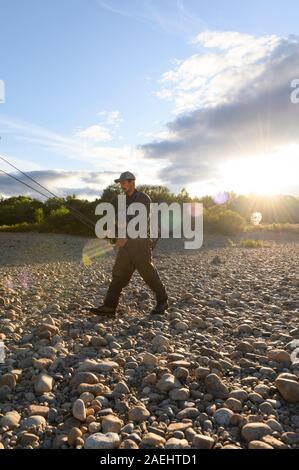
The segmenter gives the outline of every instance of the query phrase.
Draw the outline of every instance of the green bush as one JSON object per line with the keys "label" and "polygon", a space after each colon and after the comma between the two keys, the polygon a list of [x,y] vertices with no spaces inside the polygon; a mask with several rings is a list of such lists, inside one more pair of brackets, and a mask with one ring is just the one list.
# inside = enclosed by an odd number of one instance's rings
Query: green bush
{"label": "green bush", "polygon": [[213,233],[219,233],[225,235],[234,235],[240,233],[244,230],[245,224],[245,219],[237,213],[230,210],[224,210],[220,207],[212,207],[212,208],[208,210],[204,210],[204,228],[206,232]]}
{"label": "green bush", "polygon": [[52,209],[49,216],[47,220],[50,225],[54,228],[60,228],[68,223],[68,217],[70,213],[69,209],[68,209],[64,206],[62,206],[56,209]]}
{"label": "green bush", "polygon": [[261,224],[257,226],[249,225],[246,226],[245,229],[246,232],[288,232],[299,233],[299,224],[281,223],[274,223],[272,224]]}
{"label": "green bush", "polygon": [[23,223],[16,224],[12,225],[4,225],[0,226],[0,232],[27,232],[38,231],[39,225],[40,224],[23,222]]}
{"label": "green bush", "polygon": [[[187,191],[183,189],[179,194],[172,193],[166,186],[142,185],[137,188],[149,194],[153,202],[165,202],[169,204],[176,202],[181,204],[185,202],[202,202],[204,209],[204,231],[208,233],[218,233],[228,236],[237,234],[245,231],[249,233],[255,231],[288,232],[299,233],[299,197],[291,196],[279,196],[271,198],[267,197],[239,196],[233,192],[227,193],[227,198],[225,204],[215,204],[215,198],[208,196],[197,198],[191,198]],[[104,189],[100,197],[93,201],[78,199],[73,195],[62,198],[50,198],[44,202],[28,197],[22,196],[7,198],[0,197],[0,231],[28,231],[32,230],[40,232],[61,233],[95,237],[94,226],[98,219],[95,213],[95,208],[99,202],[111,202],[116,205],[117,197],[121,192],[119,185],[113,184]],[[262,212],[262,224],[254,226],[250,223],[253,212]],[[90,220],[89,224],[84,223],[76,211],[78,211]],[[67,209],[71,206],[71,210]]]}
{"label": "green bush", "polygon": [[42,208],[39,208],[35,210],[35,219],[36,223],[40,224],[44,223],[45,219],[44,212]]}
{"label": "green bush", "polygon": [[240,245],[243,248],[259,248],[264,247],[264,245],[261,241],[257,240],[249,239],[245,239],[247,240],[241,240]]}

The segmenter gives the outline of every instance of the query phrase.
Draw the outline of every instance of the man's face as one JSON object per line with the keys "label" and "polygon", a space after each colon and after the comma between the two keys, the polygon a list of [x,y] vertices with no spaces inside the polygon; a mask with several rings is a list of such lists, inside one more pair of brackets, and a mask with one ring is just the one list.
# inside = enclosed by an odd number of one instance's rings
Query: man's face
{"label": "man's face", "polygon": [[121,188],[124,192],[124,193],[129,194],[133,192],[135,188],[135,181],[133,180],[125,180],[120,182]]}

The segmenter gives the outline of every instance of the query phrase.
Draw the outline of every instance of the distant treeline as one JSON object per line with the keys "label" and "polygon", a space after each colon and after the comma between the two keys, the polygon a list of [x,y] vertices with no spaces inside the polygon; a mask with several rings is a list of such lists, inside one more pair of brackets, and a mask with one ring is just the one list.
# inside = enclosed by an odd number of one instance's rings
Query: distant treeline
{"label": "distant treeline", "polygon": [[[137,188],[149,194],[153,202],[159,203],[164,202],[168,203],[177,202],[181,204],[185,202],[202,202],[204,209],[204,231],[211,233],[220,233],[228,235],[236,234],[243,231],[246,226],[250,224],[252,214],[259,211],[262,215],[262,224],[299,224],[299,198],[292,196],[283,196],[263,197],[238,195],[233,192],[227,193],[227,201],[218,205],[210,195],[200,198],[192,198],[184,188],[179,194],[172,193],[167,187],[161,186],[144,185]],[[117,197],[120,193],[119,185],[109,185],[102,193],[101,197],[93,201],[79,199],[74,195],[63,198],[52,198],[43,202],[29,197],[22,196],[7,198],[0,198],[0,231],[37,231],[42,232],[65,233],[77,235],[94,236],[94,230],[79,220],[77,210],[94,225],[99,218],[95,215],[95,208],[101,202],[112,202],[116,207]]]}

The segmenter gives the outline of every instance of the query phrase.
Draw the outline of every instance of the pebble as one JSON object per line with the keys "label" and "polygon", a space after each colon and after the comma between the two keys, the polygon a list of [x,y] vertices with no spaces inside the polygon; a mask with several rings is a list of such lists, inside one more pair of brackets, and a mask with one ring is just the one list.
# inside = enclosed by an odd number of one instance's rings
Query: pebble
{"label": "pebble", "polygon": [[104,373],[108,373],[113,371],[114,370],[119,368],[119,367],[118,363],[111,361],[106,361],[98,362],[92,359],[87,359],[79,366],[79,371],[87,372]]}
{"label": "pebble", "polygon": [[254,440],[256,441],[253,441],[249,442],[248,447],[250,449],[263,450],[272,449],[274,448],[270,445],[262,441]]}
{"label": "pebble", "polygon": [[35,429],[36,430],[43,430],[46,428],[47,424],[46,419],[42,416],[34,416],[34,415],[24,419],[21,423],[21,428],[27,430],[31,430]]}
{"label": "pebble", "polygon": [[159,351],[161,348],[167,350],[169,347],[169,339],[164,336],[159,334],[157,335],[156,335],[152,342],[152,348],[154,352],[159,352]]}
{"label": "pebble", "polygon": [[229,426],[231,419],[234,414],[234,412],[227,408],[222,408],[220,409],[216,410],[213,416],[215,420],[217,423],[218,424],[225,427]]}
{"label": "pebble", "polygon": [[0,427],[3,428],[8,428],[9,430],[13,430],[19,427],[19,425],[21,418],[20,414],[16,411],[9,411],[11,412],[7,412],[1,419],[0,417]]}
{"label": "pebble", "polygon": [[288,403],[298,403],[299,401],[299,384],[298,382],[294,380],[290,380],[281,375],[275,380],[275,384],[281,395]]}
{"label": "pebble", "polygon": [[272,361],[285,363],[289,363],[291,362],[291,358],[290,354],[286,351],[282,350],[269,350],[267,354],[268,359]]}
{"label": "pebble", "polygon": [[129,412],[129,416],[128,414],[129,420],[130,420],[138,423],[147,420],[148,417],[149,419],[150,413],[145,407],[141,406],[134,406]]}
{"label": "pebble", "polygon": [[119,447],[120,443],[120,439],[117,433],[109,433],[105,434],[101,433],[95,433],[87,438],[85,442],[84,447],[86,449],[100,449],[98,450],[105,449],[114,449]]}
{"label": "pebble", "polygon": [[186,449],[190,448],[188,441],[185,439],[178,439],[173,437],[173,438],[168,439],[165,444],[165,449]]}
{"label": "pebble", "polygon": [[49,392],[51,392],[53,388],[54,381],[52,377],[46,374],[41,374],[36,380],[34,387],[37,394],[41,394]]}
{"label": "pebble", "polygon": [[162,448],[166,442],[164,438],[156,434],[152,433],[147,433],[149,434],[145,434],[142,440],[142,445],[145,447]]}
{"label": "pebble", "polygon": [[[299,443],[299,422],[295,411],[299,401],[299,375],[297,365],[289,361],[299,339],[298,318],[298,292],[299,280],[296,274],[299,243],[296,233],[250,233],[252,238],[271,238],[268,249],[245,250],[237,245],[243,234],[234,237],[234,247],[227,246],[227,237],[206,234],[204,241],[206,249],[193,253],[181,250],[181,240],[160,241],[155,253],[158,269],[163,268],[163,276],[171,301],[167,314],[156,318],[148,314],[153,305],[151,295],[138,276],[133,276],[129,289],[124,290],[117,318],[110,321],[86,313],[86,307],[101,303],[109,282],[115,253],[111,250],[99,258],[96,253],[104,253],[98,240],[54,234],[19,233],[1,234],[0,301],[2,312],[0,320],[0,340],[5,342],[6,362],[2,364],[0,378],[0,447],[58,449],[92,447],[100,449],[128,449],[149,448],[162,449],[297,448]],[[82,253],[88,253],[91,261],[87,266],[82,262]],[[221,263],[209,264],[213,256],[219,256]]]}
{"label": "pebble", "polygon": [[190,392],[188,388],[178,388],[170,390],[169,395],[172,400],[179,401],[183,401],[188,400],[189,396],[190,396]]}
{"label": "pebble", "polygon": [[29,405],[27,409],[27,412],[29,416],[35,415],[36,416],[41,416],[45,418],[48,416],[50,409],[48,406],[34,405]]}
{"label": "pebble", "polygon": [[196,380],[201,380],[206,378],[210,373],[210,369],[206,367],[198,367],[195,371],[195,376]]}
{"label": "pebble", "polygon": [[237,413],[242,411],[243,410],[243,406],[241,401],[235,398],[231,397],[227,399],[225,403],[226,407],[233,411]]}
{"label": "pebble", "polygon": [[271,435],[272,431],[270,427],[266,424],[262,423],[249,423],[251,424],[247,424],[242,428],[241,433],[243,438],[248,442],[259,440],[265,436],[267,435]]}
{"label": "pebble", "polygon": [[125,382],[119,382],[115,387],[113,390],[113,395],[116,396],[126,395],[130,393],[130,390],[128,386]]}
{"label": "pebble", "polygon": [[220,398],[224,399],[228,398],[229,392],[228,388],[227,387],[216,374],[209,374],[205,379],[205,384],[207,392],[211,394],[215,398]]}
{"label": "pebble", "polygon": [[157,366],[158,362],[158,358],[154,355],[150,353],[147,352],[143,355],[142,360],[143,364],[147,367],[153,367]]}
{"label": "pebble", "polygon": [[180,382],[173,374],[168,373],[163,375],[162,375],[161,379],[158,381],[156,386],[158,390],[164,393],[166,393],[175,388],[179,388],[181,387],[181,383]]}
{"label": "pebble", "polygon": [[195,419],[200,413],[197,408],[194,408],[188,407],[184,409],[178,412],[179,413],[175,416],[180,420],[187,419]]}
{"label": "pebble", "polygon": [[4,386],[4,385],[9,387],[12,391],[15,387],[17,382],[16,379],[16,378],[13,374],[9,373],[7,374],[2,375],[4,376],[0,376],[0,387]]}
{"label": "pebble", "polygon": [[74,417],[75,418],[82,422],[84,422],[86,419],[86,410],[84,401],[81,399],[77,399],[74,403],[72,409],[72,413]]}
{"label": "pebble", "polygon": [[214,439],[212,437],[198,434],[196,434],[193,439],[192,446],[196,449],[212,449],[215,443]]}
{"label": "pebble", "polygon": [[74,427],[69,431],[68,436],[68,444],[73,447],[74,445],[75,447],[78,441],[78,438],[81,438],[82,436],[82,432],[79,428],[75,427]]}
{"label": "pebble", "polygon": [[102,430],[104,434],[109,433],[109,432],[116,433],[118,434],[123,426],[123,421],[120,420],[117,416],[113,415],[108,415],[103,418],[102,423]]}

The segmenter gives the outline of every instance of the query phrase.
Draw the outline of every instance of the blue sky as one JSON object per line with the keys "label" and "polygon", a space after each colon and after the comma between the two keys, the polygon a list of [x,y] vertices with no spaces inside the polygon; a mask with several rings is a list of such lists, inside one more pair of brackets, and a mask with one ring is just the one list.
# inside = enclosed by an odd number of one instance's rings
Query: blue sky
{"label": "blue sky", "polygon": [[[0,104],[0,152],[24,170],[39,172],[43,182],[62,194],[78,190],[86,197],[93,197],[121,171],[129,169],[135,171],[141,183],[162,183],[177,191],[184,186],[193,194],[232,189],[242,191],[240,179],[244,165],[229,145],[225,147],[225,153],[220,157],[223,139],[215,149],[215,142],[197,142],[191,130],[200,112],[205,122],[213,116],[213,128],[205,129],[205,135],[225,133],[214,119],[215,107],[223,112],[223,105],[239,105],[242,116],[257,97],[250,96],[242,104],[227,84],[238,72],[240,79],[233,89],[244,90],[253,82],[257,90],[262,90],[266,78],[273,93],[274,110],[278,111],[274,95],[280,86],[269,76],[278,59],[282,70],[286,70],[285,51],[296,58],[296,40],[284,40],[298,30],[299,5],[297,1],[261,0],[248,3],[232,0],[178,0],[0,0],[0,79],[5,85],[5,102]],[[283,184],[278,185],[276,180],[281,171],[281,155],[285,148],[292,166],[297,143],[291,130],[283,131],[279,142],[274,138],[263,143],[264,149],[251,149],[252,131],[235,131],[236,117],[231,128],[238,139],[248,138],[248,152],[241,152],[247,165],[251,159],[267,172],[267,159],[270,154],[276,170],[269,191],[281,191],[299,195],[298,186],[287,173]],[[6,196],[20,189],[7,185],[3,176],[0,180],[0,192]],[[286,122],[297,117],[293,106],[282,110]],[[290,79],[299,77],[298,67],[297,77],[293,69],[286,74],[285,89],[287,95]],[[231,52],[236,53],[236,46],[240,48],[240,64],[230,61]],[[258,184],[245,190],[263,190],[263,174]],[[263,122],[262,126],[276,130],[277,122]],[[256,57],[245,60],[251,50],[256,49]],[[207,87],[217,74],[218,78],[214,88]],[[224,49],[219,38],[224,31],[223,41],[228,45]],[[184,126],[188,117],[188,133]],[[222,94],[221,79],[225,86]],[[197,36],[209,32],[209,36]],[[258,117],[261,110],[255,109]],[[5,164],[0,167],[7,171]]]}

